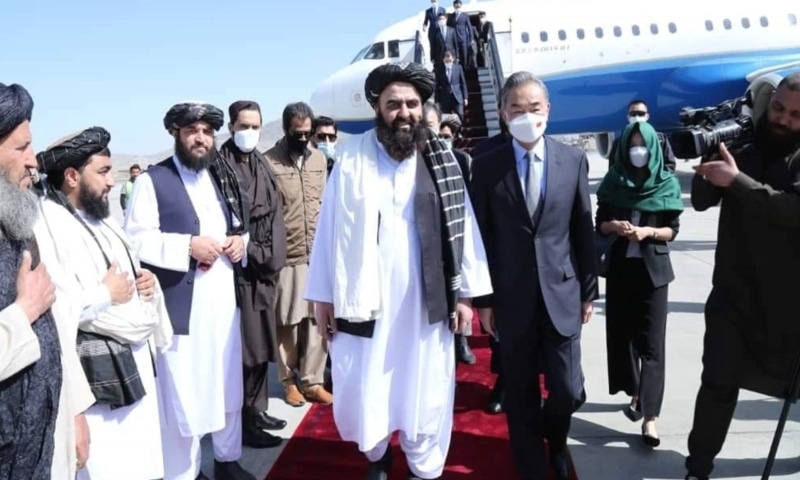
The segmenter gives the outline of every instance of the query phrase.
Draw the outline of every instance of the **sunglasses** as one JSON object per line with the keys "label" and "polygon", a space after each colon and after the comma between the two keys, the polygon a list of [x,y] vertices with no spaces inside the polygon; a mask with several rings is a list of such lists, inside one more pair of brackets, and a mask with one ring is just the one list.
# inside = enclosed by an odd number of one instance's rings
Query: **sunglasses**
{"label": "sunglasses", "polygon": [[337,134],[325,133],[317,133],[315,136],[317,140],[322,141],[328,141],[335,142],[337,139]]}
{"label": "sunglasses", "polygon": [[297,139],[302,139],[304,138],[309,139],[312,135],[311,131],[294,131],[289,133],[291,136]]}
{"label": "sunglasses", "polygon": [[630,116],[639,117],[643,117],[647,115],[647,112],[643,111],[636,110],[634,111],[630,111],[629,114]]}

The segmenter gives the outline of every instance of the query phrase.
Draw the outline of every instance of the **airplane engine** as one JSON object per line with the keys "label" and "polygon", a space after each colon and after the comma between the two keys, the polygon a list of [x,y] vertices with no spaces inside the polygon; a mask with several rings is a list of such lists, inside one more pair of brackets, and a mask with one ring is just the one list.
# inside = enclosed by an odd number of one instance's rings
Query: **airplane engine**
{"label": "airplane engine", "polygon": [[605,133],[598,133],[594,135],[597,151],[603,158],[608,159],[610,152],[612,146],[616,135],[612,132],[607,132]]}

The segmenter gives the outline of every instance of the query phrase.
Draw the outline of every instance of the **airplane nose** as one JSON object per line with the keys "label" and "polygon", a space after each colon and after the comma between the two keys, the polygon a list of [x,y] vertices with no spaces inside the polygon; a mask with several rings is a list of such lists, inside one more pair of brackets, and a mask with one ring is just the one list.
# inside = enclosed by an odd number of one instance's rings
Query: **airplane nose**
{"label": "airplane nose", "polygon": [[336,118],[337,110],[335,89],[335,83],[332,78],[328,78],[314,90],[310,98],[310,105],[315,115],[324,115]]}

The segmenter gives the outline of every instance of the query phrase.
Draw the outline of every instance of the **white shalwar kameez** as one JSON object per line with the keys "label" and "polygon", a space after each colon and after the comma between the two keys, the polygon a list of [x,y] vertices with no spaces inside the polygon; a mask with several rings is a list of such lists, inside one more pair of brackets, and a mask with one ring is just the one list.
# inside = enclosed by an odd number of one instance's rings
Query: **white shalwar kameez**
{"label": "white shalwar kameez", "polygon": [[[223,462],[238,461],[242,452],[241,414],[243,396],[242,352],[239,309],[236,304],[233,266],[227,256],[223,255],[206,271],[196,270],[193,286],[189,335],[176,335],[170,348],[157,357],[158,379],[161,394],[162,434],[165,473],[164,480],[194,480],[200,472],[201,451],[200,440],[203,435],[212,433],[215,460]],[[175,271],[188,271],[190,234],[161,233],[157,201],[151,177],[145,171],[135,182],[124,227],[137,249],[141,261]],[[226,205],[214,187],[208,170],[196,172],[186,168],[174,157],[173,158],[200,223],[200,235],[213,237],[222,244],[227,237]],[[245,248],[248,238],[244,234]]]}
{"label": "white shalwar kameez", "polygon": [[[394,431],[400,431],[400,444],[411,472],[422,478],[437,478],[442,474],[450,443],[453,419],[455,380],[454,336],[446,321],[430,324],[426,305],[422,268],[422,247],[415,221],[414,199],[417,158],[416,154],[401,162],[391,159],[380,144],[378,154],[379,209],[380,213],[379,246],[382,316],[376,320],[373,338],[364,338],[336,332],[330,345],[333,383],[336,387],[337,397],[333,405],[335,422],[342,439],[356,442],[371,462],[383,457]],[[462,299],[491,294],[491,284],[483,245],[469,200],[467,197],[462,268]],[[330,255],[318,254],[312,258],[306,299],[333,304],[334,260]],[[333,181],[327,185],[314,246],[324,252],[333,252],[333,213],[337,186]],[[424,238],[423,243],[440,242],[440,238]]]}
{"label": "white shalwar kameez", "polygon": [[103,282],[107,269],[103,252],[110,262],[119,264],[117,272],[126,274],[135,282],[134,266],[131,262],[136,256],[129,254],[125,234],[112,218],[100,221],[79,211],[79,215],[94,234],[97,240],[63,207],[50,200],[42,202],[42,212],[47,234],[52,240],[57,260],[64,271],[73,276],[82,290],[71,300],[80,306],[80,328],[110,336],[131,346],[134,358],[146,395],[134,404],[112,410],[108,405],[93,405],[84,411],[91,437],[91,453],[85,467],[77,472],[77,480],[100,480],[108,478],[118,478],[122,480],[150,480],[163,477],[163,462],[161,456],[161,442],[158,394],[150,342],[154,334],[158,316],[152,302],[143,302],[137,293],[125,304],[112,305],[110,292]]}

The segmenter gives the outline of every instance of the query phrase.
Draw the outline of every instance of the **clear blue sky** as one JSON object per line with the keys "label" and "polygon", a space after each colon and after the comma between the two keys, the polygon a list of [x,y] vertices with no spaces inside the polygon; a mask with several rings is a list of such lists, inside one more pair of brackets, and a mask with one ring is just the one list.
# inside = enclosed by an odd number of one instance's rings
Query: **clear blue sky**
{"label": "clear blue sky", "polygon": [[193,0],[2,0],[0,7],[0,83],[20,83],[30,91],[35,101],[33,123],[34,145],[38,152],[63,135],[95,125],[105,126],[112,134],[112,152],[139,155],[158,153],[173,144],[162,126],[163,115],[171,105],[183,100],[197,99],[209,101],[226,110],[232,100],[255,99],[262,105],[265,122],[277,119],[286,103],[308,100],[316,84],[351,60],[381,29],[430,7],[430,0]]}

